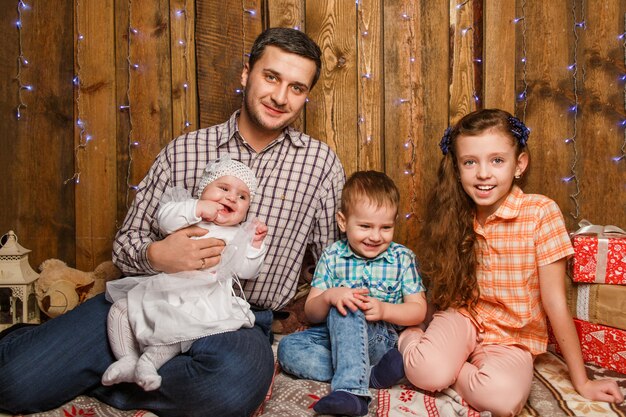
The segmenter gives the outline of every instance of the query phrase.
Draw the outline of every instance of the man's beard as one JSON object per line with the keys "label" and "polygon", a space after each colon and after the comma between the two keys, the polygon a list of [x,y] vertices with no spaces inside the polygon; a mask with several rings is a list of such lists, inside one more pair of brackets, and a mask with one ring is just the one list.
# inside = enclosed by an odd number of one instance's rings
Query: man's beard
{"label": "man's beard", "polygon": [[250,120],[258,127],[268,130],[277,132],[281,131],[286,127],[290,125],[297,117],[294,117],[281,124],[277,125],[269,125],[263,121],[262,117],[256,109],[249,103],[248,86],[244,89],[243,100],[243,105],[246,112]]}

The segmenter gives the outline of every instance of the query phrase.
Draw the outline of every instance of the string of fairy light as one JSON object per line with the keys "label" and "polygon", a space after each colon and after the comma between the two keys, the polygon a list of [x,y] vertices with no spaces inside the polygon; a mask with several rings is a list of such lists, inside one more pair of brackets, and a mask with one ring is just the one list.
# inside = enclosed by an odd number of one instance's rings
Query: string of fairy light
{"label": "string of fairy light", "polygon": [[[415,35],[413,2],[409,1],[410,7],[405,8],[399,19],[407,24],[408,42],[402,42],[408,51],[410,65],[408,67],[409,71],[408,78],[409,93],[407,97],[399,97],[394,100],[394,104],[399,107],[408,107],[408,120],[415,120],[415,101],[413,97],[416,85],[414,66],[416,59],[413,55],[413,51],[417,50],[415,43]],[[403,174],[409,177],[412,185],[412,189],[417,191],[417,180],[414,170],[417,159],[417,148],[411,132],[409,132],[403,146],[408,155],[408,161],[404,166]],[[369,129],[369,124],[367,119],[361,112],[366,106],[364,94],[360,94],[359,99],[359,112],[357,122],[358,126],[359,142],[369,145],[373,139]],[[368,83],[375,79],[377,74],[373,74],[364,55],[365,48],[361,46],[360,53],[359,77],[362,92],[367,90]],[[359,0],[355,0],[357,16],[357,30],[363,41],[369,37],[369,28],[364,17],[363,6]],[[413,190],[409,203],[409,211],[402,216],[407,220],[412,218],[416,212],[417,196]]]}
{"label": "string of fairy light", "polygon": [[177,41],[178,45],[182,48],[182,54],[184,70],[184,80],[182,84],[183,98],[182,96],[183,108],[183,125],[181,130],[181,134],[187,131],[192,125],[192,123],[189,119],[188,108],[188,97],[190,77],[188,46],[187,40],[189,39],[188,26],[188,1],[184,0],[183,7],[175,12],[175,17],[183,19],[183,38]]}
{"label": "string of fairy light", "polygon": [[82,86],[81,73],[82,55],[82,48],[85,38],[81,30],[80,19],[80,0],[75,1],[75,8],[76,44],[75,73],[72,82],[75,92],[76,124],[78,131],[78,140],[74,148],[75,164],[75,170],[72,176],[66,179],[63,183],[73,182],[79,185],[81,174],[81,152],[85,150],[89,143],[92,139],[92,135],[87,132],[87,124],[83,117],[82,94],[81,88]]}
{"label": "string of fairy light", "polygon": [[[415,43],[415,36],[414,1],[409,1],[411,8],[402,14],[402,18],[408,28],[408,36],[409,42],[404,43],[408,49],[410,62],[408,82],[409,86],[409,95],[410,99],[399,99],[398,103],[402,105],[409,105],[409,119],[411,122],[410,126],[413,126],[415,107],[415,100],[412,99],[415,89],[415,73],[414,68],[415,58],[411,53],[417,49]],[[417,149],[413,138],[410,131],[407,139],[404,144],[404,148],[409,154],[409,159],[405,166],[404,174],[409,176],[412,187],[411,197],[409,203],[409,212],[404,215],[406,220],[412,218],[416,211],[417,197],[416,193],[417,187],[417,179],[414,172],[414,168],[417,158]]]}
{"label": "string of fairy light", "polygon": [[[614,162],[618,163],[622,161],[626,161],[626,118],[619,123],[624,131],[624,138],[622,144],[620,148],[620,154],[611,158]],[[618,36],[618,40],[622,41],[622,46],[624,53],[624,65],[626,68],[626,12],[624,15],[624,31]],[[624,83],[624,109],[626,114],[626,83]],[[626,74],[621,76],[621,80],[622,82],[626,81]]]}
{"label": "string of fairy light", "polygon": [[[256,9],[247,7],[245,0],[241,0],[241,11],[242,9],[241,18],[241,49],[242,69],[248,61],[249,55],[247,50],[246,41],[246,32],[245,30],[247,22],[246,19],[252,17],[256,17],[257,13]],[[242,88],[236,88],[235,93],[241,96],[244,92]]]}
{"label": "string of fairy light", "polygon": [[[572,0],[571,12],[573,23],[573,61],[569,66],[571,77],[573,97],[569,110],[573,116],[570,135],[564,141],[572,153],[569,173],[562,180],[573,188],[570,197],[574,207],[571,214],[575,219],[580,217],[580,207],[578,199],[580,192],[580,187],[578,175],[579,153],[577,142],[579,138],[580,110],[582,93],[581,87],[585,74],[584,66],[579,61],[579,47],[581,31],[586,29],[584,0]],[[72,181],[77,184],[81,181],[81,155],[92,139],[88,129],[88,123],[84,120],[81,90],[82,52],[86,41],[81,31],[79,16],[81,5],[80,0],[76,0],[75,75],[72,81],[75,89],[77,143],[74,148],[75,158],[75,172],[65,183]],[[126,92],[126,104],[119,106],[120,110],[126,112],[128,117],[128,161],[126,183],[128,188],[127,199],[128,204],[129,193],[137,188],[131,181],[134,149],[140,145],[133,137],[133,120],[130,103],[131,80],[139,65],[131,61],[131,48],[132,38],[138,36],[138,30],[132,27],[132,0],[129,0],[127,51],[128,82]],[[23,119],[27,105],[24,94],[33,90],[33,86],[23,81],[23,69],[30,64],[24,52],[22,34],[24,13],[32,7],[24,0],[18,0],[16,4],[18,41],[17,72],[15,78],[18,90],[15,115],[18,120]],[[520,27],[521,54],[520,83],[521,90],[518,94],[520,118],[525,121],[528,103],[526,0],[522,0],[518,3],[522,12],[512,21]],[[183,53],[185,79],[182,88],[184,96],[183,123],[183,132],[193,124],[188,119],[187,98],[189,82],[188,37],[188,6],[186,0],[181,8],[175,12],[175,16],[185,20],[183,39],[178,41]],[[246,6],[242,0],[242,61],[244,65],[248,55],[246,49],[246,19],[257,16],[257,11]],[[416,146],[410,134],[403,146],[410,156],[404,172],[415,180],[413,173],[416,156]],[[367,38],[369,32],[359,0],[355,0],[359,25],[358,32],[363,38]],[[361,58],[360,79],[362,87],[377,75],[371,72],[367,60]],[[369,131],[368,120],[359,114],[359,123],[364,123],[360,132],[361,143],[369,144],[373,139]],[[617,154],[610,158],[617,163],[626,160],[626,129],[624,129],[624,137]],[[409,24],[410,39],[414,39],[413,32],[413,19],[409,9],[399,19]],[[399,98],[395,103],[409,106],[410,120],[413,120],[414,104],[410,98]],[[626,66],[626,15],[624,15],[625,30],[617,38],[621,41],[624,52],[624,62]],[[409,84],[412,90],[414,83],[414,69],[409,68]],[[471,0],[464,0],[455,6],[460,9],[468,4]],[[472,30],[471,26],[459,30],[463,36]],[[624,109],[626,112],[626,85],[624,85]],[[480,98],[475,91],[474,98],[477,102]],[[621,127],[626,126],[626,120],[621,120]],[[405,214],[407,219],[412,216],[413,212]],[[411,201],[411,208],[416,199],[414,195]],[[408,2],[407,7],[411,7],[414,2]],[[475,58],[475,62],[480,62],[480,58]],[[413,50],[414,46],[405,45]],[[410,57],[413,64],[415,57]]]}
{"label": "string of fairy light", "polygon": [[[141,64],[133,59],[132,52],[133,40],[143,35],[141,30],[133,25],[133,1],[128,0],[127,50],[126,60],[127,76],[127,84],[125,94],[126,103],[119,106],[120,111],[126,112],[128,121],[127,144],[128,160],[126,178],[126,206],[129,206],[132,192],[137,190],[138,186],[133,183],[132,179],[135,150],[140,147],[140,142],[135,138],[131,100],[133,79],[138,75],[143,68]],[[187,39],[189,38],[188,26],[189,12],[188,2],[185,0],[181,8],[178,8],[173,14],[175,18],[183,19],[183,26],[182,37],[175,42],[182,48],[183,67],[184,77],[180,86],[182,91],[183,120],[180,129],[181,134],[186,132],[194,124],[189,119],[188,100],[188,96],[190,84],[190,75],[188,45]]]}
{"label": "string of fairy light", "polygon": [[22,118],[22,111],[27,108],[27,106],[22,95],[24,91],[32,91],[33,89],[32,85],[24,83],[22,79],[22,71],[23,67],[28,66],[29,62],[27,58],[25,57],[23,47],[22,31],[23,23],[23,17],[22,12],[30,9],[30,6],[22,0],[18,0],[16,8],[17,12],[17,17],[16,26],[18,33],[18,45],[17,68],[17,72],[15,79],[18,85],[18,89],[17,93],[18,97],[18,103],[15,110],[15,115],[18,121]]}
{"label": "string of fairy light", "polygon": [[[460,36],[464,37],[468,35],[475,30],[472,24],[469,26],[463,27],[459,30]],[[465,0],[455,5],[455,10],[460,14],[465,7],[471,0]],[[481,99],[478,91],[475,88],[472,93],[472,98],[476,106],[479,107]],[[478,64],[478,65],[482,64],[482,58],[474,56],[473,60],[474,64]]]}
{"label": "string of fairy light", "polygon": [[[577,144],[578,136],[578,123],[580,108],[580,102],[581,88],[578,86],[584,83],[585,71],[584,66],[578,61],[578,51],[580,38],[579,31],[586,29],[585,14],[584,9],[585,7],[584,0],[573,0],[571,9],[573,25],[572,30],[574,39],[573,46],[573,61],[568,67],[572,75],[573,104],[569,107],[569,111],[573,113],[572,132],[570,136],[565,139],[565,143],[569,145],[572,154],[569,175],[561,179],[567,183],[573,185],[573,189],[569,195],[574,207],[570,214],[574,219],[578,219],[580,215],[580,204],[578,198],[581,192],[577,169],[579,158],[579,153]],[[580,7],[577,6],[580,2]]]}
{"label": "string of fairy light", "polygon": [[521,15],[518,15],[513,21],[514,24],[520,24],[521,28],[521,49],[522,55],[520,60],[521,66],[521,80],[522,88],[521,92],[517,95],[517,99],[521,102],[521,120],[525,122],[528,103],[528,89],[529,85],[527,79],[527,35],[526,12],[526,0],[522,0],[521,5]]}
{"label": "string of fairy light", "polygon": [[246,42],[246,34],[245,30],[246,26],[246,17],[256,17],[257,12],[254,8],[250,8],[246,7],[245,0],[242,0],[242,15],[241,13],[242,21],[241,27],[242,47],[242,55],[241,53],[242,61],[242,69],[246,62],[249,57]]}
{"label": "string of fairy light", "polygon": [[[359,65],[361,90],[363,93],[358,95],[358,105],[359,113],[368,106],[365,102],[366,95],[364,93],[367,89],[368,81],[372,80],[373,76],[369,65],[365,55],[365,47],[357,47],[360,55]],[[370,131],[370,125],[361,112],[358,116],[358,123],[359,129],[357,130],[359,137],[359,142],[363,143],[367,145],[371,144],[373,138]],[[369,36],[369,29],[364,15],[363,6],[362,8],[358,0],[356,0],[357,26],[357,31],[360,35],[363,43]]]}
{"label": "string of fairy light", "polygon": [[126,199],[125,197],[126,206],[129,207],[130,203],[131,192],[136,191],[138,187],[132,181],[133,161],[134,163],[133,152],[134,148],[139,147],[140,143],[133,138],[133,122],[131,100],[131,86],[134,72],[140,68],[140,65],[132,60],[132,41],[133,37],[139,34],[139,30],[133,26],[133,1],[129,0],[128,5],[127,46],[126,62],[127,72],[127,82],[125,94],[126,100],[126,104],[120,105],[119,109],[126,112],[128,120],[127,145],[127,153],[128,159],[126,181]]}

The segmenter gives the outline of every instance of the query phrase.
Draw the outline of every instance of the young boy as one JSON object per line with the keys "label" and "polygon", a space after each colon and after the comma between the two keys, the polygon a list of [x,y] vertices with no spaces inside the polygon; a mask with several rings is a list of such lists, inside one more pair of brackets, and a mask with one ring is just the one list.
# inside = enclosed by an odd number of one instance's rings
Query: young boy
{"label": "young boy", "polygon": [[404,376],[401,354],[395,348],[400,327],[420,324],[424,319],[426,312],[425,290],[416,268],[415,256],[411,250],[392,241],[399,203],[399,191],[391,179],[383,173],[374,171],[358,171],[348,179],[342,191],[341,207],[336,217],[340,230],[346,234],[346,239],[340,240],[325,249],[317,265],[305,307],[307,320],[318,324],[304,331],[285,336],[278,345],[278,360],[284,370],[300,378],[331,382],[331,393],[317,402],[314,409],[317,413],[356,416],[366,415],[371,397],[368,387],[381,388],[391,386]]}

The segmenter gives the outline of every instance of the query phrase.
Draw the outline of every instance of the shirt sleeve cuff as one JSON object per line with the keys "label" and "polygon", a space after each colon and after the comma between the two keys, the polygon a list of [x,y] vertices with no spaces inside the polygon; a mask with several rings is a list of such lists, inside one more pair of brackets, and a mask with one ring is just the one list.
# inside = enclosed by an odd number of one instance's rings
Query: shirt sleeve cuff
{"label": "shirt sleeve cuff", "polygon": [[246,256],[250,259],[255,259],[259,257],[264,255],[267,251],[267,247],[264,242],[263,242],[260,248],[257,249],[250,245],[248,245],[247,253]]}
{"label": "shirt sleeve cuff", "polygon": [[148,246],[153,243],[151,242],[142,245],[139,250],[138,262],[138,266],[147,274],[156,274],[160,272],[153,267],[148,258]]}

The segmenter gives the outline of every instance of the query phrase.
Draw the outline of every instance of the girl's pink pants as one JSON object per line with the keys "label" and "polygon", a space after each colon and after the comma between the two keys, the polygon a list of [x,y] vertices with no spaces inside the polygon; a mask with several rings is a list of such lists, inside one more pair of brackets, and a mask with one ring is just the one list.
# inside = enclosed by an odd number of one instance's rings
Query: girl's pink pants
{"label": "girl's pink pants", "polygon": [[515,416],[523,407],[529,395],[533,376],[533,358],[531,353],[519,347],[493,344],[485,345],[481,343],[481,335],[470,319],[453,309],[435,313],[425,332],[416,326],[403,330],[399,340],[399,349],[403,356],[406,376],[409,381],[418,388],[430,391],[440,391],[451,386],[470,406],[479,411],[489,411],[495,416]]}

